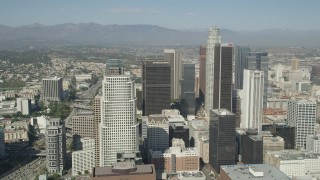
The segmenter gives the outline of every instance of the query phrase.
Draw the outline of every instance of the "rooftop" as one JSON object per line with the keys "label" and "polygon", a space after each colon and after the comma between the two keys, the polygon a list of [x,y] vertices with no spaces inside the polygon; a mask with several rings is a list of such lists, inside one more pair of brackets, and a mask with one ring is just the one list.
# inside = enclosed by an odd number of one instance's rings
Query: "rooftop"
{"label": "rooftop", "polygon": [[240,180],[245,179],[249,179],[270,180],[289,180],[290,178],[282,172],[274,167],[268,164],[253,164],[251,165],[229,165],[221,166],[221,171],[222,173],[222,169],[232,180],[238,179]]}
{"label": "rooftop", "polygon": [[99,167],[95,167],[93,171],[93,177],[115,176],[118,175],[128,175],[133,174],[131,175],[144,174],[153,174],[155,170],[153,165],[151,164],[140,165],[136,165],[132,162],[120,162],[113,165],[114,166]]}
{"label": "rooftop", "polygon": [[318,154],[306,151],[292,150],[282,150],[280,151],[271,151],[267,153],[270,154],[271,154],[277,157],[281,160],[295,160],[312,159],[316,159],[320,158],[320,154]]}
{"label": "rooftop", "polygon": [[209,126],[207,121],[205,120],[192,120],[191,122],[191,126],[194,130],[201,131],[207,131],[209,130]]}

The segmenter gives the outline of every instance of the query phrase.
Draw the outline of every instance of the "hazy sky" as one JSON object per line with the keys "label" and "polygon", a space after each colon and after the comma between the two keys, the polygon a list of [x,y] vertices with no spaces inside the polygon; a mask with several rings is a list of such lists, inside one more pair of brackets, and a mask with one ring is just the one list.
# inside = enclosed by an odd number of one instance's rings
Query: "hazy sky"
{"label": "hazy sky", "polygon": [[11,26],[17,26],[38,23],[48,25],[67,23],[79,23],[94,22],[102,24],[149,24],[158,25],[170,28],[180,29],[201,28],[207,28],[212,25],[217,25],[223,28],[228,28],[234,30],[255,30],[281,28],[296,29],[320,29],[320,0],[219,0],[2,0],[0,4],[0,24]]}

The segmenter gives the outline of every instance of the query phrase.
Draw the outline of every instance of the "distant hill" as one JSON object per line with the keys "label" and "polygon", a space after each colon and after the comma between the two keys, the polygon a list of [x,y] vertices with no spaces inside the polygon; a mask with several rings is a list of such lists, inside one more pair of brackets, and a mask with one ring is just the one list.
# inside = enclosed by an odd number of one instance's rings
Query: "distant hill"
{"label": "distant hill", "polygon": [[[207,32],[192,30],[180,30],[170,29],[154,25],[103,25],[95,23],[83,23],[79,24],[68,23],[49,26],[38,24],[34,24],[17,27],[11,27],[0,25],[0,49],[8,48],[29,47],[46,47],[72,45],[119,45],[123,44],[130,45],[153,45],[157,44],[166,45],[178,44],[185,45],[196,45],[205,44],[208,34]],[[303,47],[319,47],[320,43],[320,30],[294,31],[286,29],[282,30],[276,29],[272,30],[252,31],[234,31],[222,28],[221,33],[223,42],[230,42],[243,45],[270,47],[294,46]]]}

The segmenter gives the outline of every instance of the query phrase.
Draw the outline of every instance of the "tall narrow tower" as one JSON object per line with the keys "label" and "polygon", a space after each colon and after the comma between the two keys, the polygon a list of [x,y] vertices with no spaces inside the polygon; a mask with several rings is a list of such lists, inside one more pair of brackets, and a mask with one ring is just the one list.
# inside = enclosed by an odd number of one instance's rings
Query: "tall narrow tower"
{"label": "tall narrow tower", "polygon": [[217,109],[224,108],[231,111],[232,97],[232,64],[233,48],[232,44],[221,44],[220,28],[216,27],[211,27],[209,32],[209,36],[207,44],[206,58],[206,85],[205,106],[207,115],[209,115],[211,109]]}
{"label": "tall narrow tower", "polygon": [[173,49],[164,49],[164,57],[166,61],[170,62],[171,68],[171,99],[179,99],[181,95],[181,89],[182,71],[181,53],[177,52]]}
{"label": "tall narrow tower", "polygon": [[135,94],[134,83],[130,76],[126,75],[110,75],[104,77],[102,84],[101,112],[100,135],[99,139],[100,143],[100,165],[101,167],[109,165],[113,163],[117,162],[117,153],[132,153],[138,151],[138,125],[136,119],[136,102]]}

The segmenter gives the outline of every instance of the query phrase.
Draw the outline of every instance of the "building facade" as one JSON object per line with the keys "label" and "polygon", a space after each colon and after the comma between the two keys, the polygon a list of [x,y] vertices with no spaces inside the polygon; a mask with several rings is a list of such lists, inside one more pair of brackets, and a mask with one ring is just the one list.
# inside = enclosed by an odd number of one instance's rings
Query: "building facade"
{"label": "building facade", "polygon": [[50,78],[42,79],[42,90],[41,99],[45,101],[61,101],[63,98],[63,88],[62,84],[63,80],[62,78],[54,77],[55,78]]}
{"label": "building facade", "polygon": [[195,64],[183,64],[183,75],[182,79],[183,79],[182,83],[181,94],[181,105],[183,110],[182,110],[181,114],[186,117],[189,114],[195,114]]}
{"label": "building facade", "polygon": [[205,99],[206,81],[206,46],[200,46],[199,49],[199,97],[202,103],[203,101],[203,104]]}
{"label": "building facade", "polygon": [[311,151],[311,152],[320,154],[320,134],[315,134],[317,135],[308,135],[306,141],[306,149],[307,151]]}
{"label": "building facade", "polygon": [[94,129],[95,137],[95,165],[97,168],[100,164],[100,147],[99,130],[99,125],[101,122],[101,98],[103,98],[99,95],[96,95],[93,101],[93,105],[94,119],[94,123],[95,131]]}
{"label": "building facade", "polygon": [[87,111],[89,112],[77,112],[72,118],[72,128],[73,140],[73,144],[75,149],[79,150],[82,148],[78,145],[80,145],[80,138],[88,137],[93,138],[95,138],[95,122],[94,115],[92,111]]}
{"label": "building facade", "polygon": [[72,175],[75,176],[79,175],[80,174],[92,173],[92,170],[95,166],[95,140],[92,138],[81,138],[81,142],[82,146],[81,150],[75,151],[72,152]]}
{"label": "building facade", "polygon": [[248,65],[248,55],[251,50],[250,51],[250,47],[246,46],[236,46],[235,49],[234,53],[235,57],[235,61],[234,84],[234,89],[243,89],[243,73],[244,69],[247,69]]}
{"label": "building facade", "polygon": [[317,107],[316,101],[312,100],[305,100],[293,99],[288,102],[288,113],[287,117],[288,125],[292,127],[295,127],[295,148],[300,148],[305,149],[307,136],[309,135],[313,135],[315,133],[316,117],[316,111]]}
{"label": "building facade", "polygon": [[181,91],[182,73],[182,60],[181,53],[179,52],[177,52],[173,49],[164,49],[164,59],[169,62],[170,62],[171,68],[171,99],[180,99],[181,95]]}
{"label": "building facade", "polygon": [[241,128],[260,128],[261,120],[262,122],[263,108],[264,84],[264,73],[261,71],[254,71],[245,69],[243,73],[243,86],[241,102],[241,113],[242,113],[240,125]]}
{"label": "building facade", "polygon": [[47,120],[47,128],[45,136],[46,138],[46,163],[47,171],[50,173],[57,173],[61,175],[64,169],[65,162],[66,160],[66,135],[64,123],[61,119],[57,118],[52,118]]}
{"label": "building facade", "polygon": [[124,75],[111,75],[109,76],[104,76],[102,84],[101,114],[101,121],[99,130],[100,134],[99,140],[100,146],[100,165],[101,167],[109,165],[113,163],[117,162],[117,153],[130,153],[138,151],[138,124],[136,118],[136,103],[134,83],[130,76]]}
{"label": "building facade", "polygon": [[148,116],[147,125],[147,148],[148,150],[159,151],[163,151],[169,148],[169,125],[168,118],[164,115],[159,115],[153,114],[155,115],[150,115]]}
{"label": "building facade", "polygon": [[210,135],[209,148],[209,163],[214,170],[219,173],[221,165],[231,165],[235,164],[235,133],[236,119],[236,115],[226,109],[221,109],[217,110],[210,110],[210,126],[209,131]]}
{"label": "building facade", "polygon": [[171,65],[169,61],[161,59],[143,59],[142,71],[143,103],[143,116],[147,116],[151,114],[160,114],[163,109],[170,109],[172,87],[171,86]]}
{"label": "building facade", "polygon": [[5,143],[4,130],[1,126],[0,128],[0,159],[4,158],[6,156],[5,149]]}

